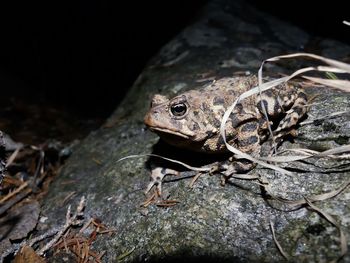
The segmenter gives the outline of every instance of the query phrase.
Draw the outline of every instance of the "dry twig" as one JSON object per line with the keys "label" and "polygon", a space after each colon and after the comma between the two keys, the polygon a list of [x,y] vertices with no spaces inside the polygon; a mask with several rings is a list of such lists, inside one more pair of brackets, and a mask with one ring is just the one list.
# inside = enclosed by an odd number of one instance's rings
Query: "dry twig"
{"label": "dry twig", "polygon": [[286,252],[285,252],[280,244],[277,239],[275,233],[274,225],[272,221],[270,221],[270,228],[272,233],[273,239],[276,245],[276,246],[283,257],[288,261],[289,259],[289,257]]}
{"label": "dry twig", "polygon": [[65,224],[61,228],[52,240],[49,242],[42,248],[38,251],[38,255],[42,255],[54,245],[61,237],[67,230],[69,228],[72,226],[80,225],[82,222],[81,216],[83,215],[83,211],[85,206],[85,197],[83,196],[80,201],[75,213],[71,216],[71,207],[69,204],[66,215],[66,220]]}

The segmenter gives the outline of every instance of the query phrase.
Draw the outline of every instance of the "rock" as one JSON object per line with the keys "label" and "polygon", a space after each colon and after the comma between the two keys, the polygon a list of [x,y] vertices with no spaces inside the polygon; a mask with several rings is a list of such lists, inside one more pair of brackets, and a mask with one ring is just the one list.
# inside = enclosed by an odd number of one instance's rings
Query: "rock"
{"label": "rock", "polygon": [[[196,165],[200,161],[196,154],[183,152],[158,144],[158,137],[144,128],[143,117],[148,108],[152,95],[156,93],[171,95],[199,86],[208,81],[237,73],[256,72],[263,59],[278,55],[295,52],[306,46],[312,52],[313,37],[299,29],[258,11],[242,1],[213,0],[209,2],[195,23],[187,28],[161,50],[150,62],[104,127],[90,134],[75,151],[53,184],[43,206],[43,214],[49,218],[46,227],[63,224],[66,207],[57,204],[71,193],[76,192],[75,199],[70,202],[76,204],[83,194],[87,197],[86,218],[97,217],[106,225],[117,229],[116,236],[104,236],[93,244],[95,251],[107,250],[104,262],[115,262],[119,255],[125,255],[123,262],[188,259],[199,260],[279,262],[283,260],[273,239],[270,222],[274,224],[277,239],[286,253],[299,262],[316,262],[335,259],[340,255],[338,230],[318,214],[307,208],[290,209],[282,203],[270,199],[256,181],[232,179],[229,185],[221,186],[219,176],[202,175],[191,190],[188,186],[190,179],[172,181],[164,184],[164,196],[179,202],[175,206],[164,208],[153,205],[144,208],[139,205],[146,199],[143,192],[149,180],[149,157],[133,158],[118,162],[122,157],[138,154],[148,154],[154,151],[166,156],[176,156]],[[349,178],[350,161],[345,159],[341,161],[315,158],[283,165],[295,172],[293,176],[284,176],[260,166],[249,173],[263,175],[269,181],[271,193],[282,198],[297,199],[327,192],[337,188]],[[350,115],[343,116],[302,126],[294,143],[286,141],[281,148],[307,148],[321,151],[348,144],[350,140]],[[350,110],[350,95],[327,88],[313,87],[306,89],[310,96],[318,94],[311,107],[308,120],[338,111]],[[350,193],[348,188],[333,199],[313,203],[336,218],[346,236],[350,237]],[[268,66],[269,72],[292,72],[298,66],[308,63],[291,61]],[[331,39],[314,49],[331,57]],[[344,58],[350,54],[350,46],[341,45]],[[337,46],[333,46],[337,58],[341,60]],[[184,172],[182,176],[193,175],[193,172]],[[350,263],[350,256],[346,254],[345,261]]]}
{"label": "rock", "polygon": [[15,206],[8,210],[6,215],[0,219],[0,235],[1,239],[0,246],[0,251],[3,252],[11,247],[11,242],[13,241],[20,240],[28,236],[29,233],[34,229],[37,224],[39,216],[40,211],[40,207],[38,202],[34,200],[28,200],[19,206]]}

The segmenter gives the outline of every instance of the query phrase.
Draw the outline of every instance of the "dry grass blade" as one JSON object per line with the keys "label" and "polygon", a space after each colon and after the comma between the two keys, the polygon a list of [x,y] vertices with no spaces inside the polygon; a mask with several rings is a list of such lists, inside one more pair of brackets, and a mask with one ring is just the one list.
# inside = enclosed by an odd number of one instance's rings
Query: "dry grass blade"
{"label": "dry grass blade", "polygon": [[319,152],[314,150],[302,148],[294,148],[292,149],[287,149],[283,151],[281,151],[281,153],[288,152],[290,151],[299,153],[304,154],[308,154],[315,155],[319,153]]}
{"label": "dry grass blade", "polygon": [[328,86],[339,89],[346,92],[350,92],[350,81],[346,80],[334,79],[326,79],[314,77],[305,76],[301,76],[304,78],[323,85]]}
{"label": "dry grass blade", "polygon": [[327,193],[316,195],[314,195],[309,197],[308,200],[311,200],[313,202],[317,201],[321,201],[332,198],[336,196],[346,189],[350,184],[350,180],[348,180],[337,189],[334,190]]}
{"label": "dry grass blade", "polygon": [[31,193],[32,193],[32,189],[30,188],[24,188],[24,191],[23,189],[14,195],[14,197],[10,199],[1,206],[0,207],[0,216],[13,206],[17,203],[23,199]]}
{"label": "dry grass blade", "polygon": [[[265,63],[268,62],[278,61],[282,59],[294,58],[299,57],[305,57],[312,58],[321,61],[331,66],[325,66],[309,67],[297,70],[289,76],[278,79],[282,81],[283,83],[294,77],[301,74],[312,70],[321,71],[329,73],[329,72],[336,73],[350,73],[350,65],[339,61],[327,58],[313,54],[307,53],[293,53],[295,54],[284,55],[273,57],[263,61],[259,69],[258,73],[259,87],[261,88],[263,84],[262,81],[262,70]],[[344,91],[350,92],[350,82],[346,80],[330,79],[325,79],[302,76],[308,79],[322,84],[340,89]]]}
{"label": "dry grass blade", "polygon": [[289,261],[289,257],[286,252],[285,252],[280,244],[277,239],[275,233],[274,225],[272,221],[270,221],[270,227],[272,234],[275,244],[277,247],[279,251],[285,259]]}
{"label": "dry grass blade", "polygon": [[339,154],[343,153],[350,152],[350,145],[345,145],[341,146],[331,149],[325,151],[318,154],[316,155],[318,156],[322,156],[323,158],[323,156]]}
{"label": "dry grass blade", "polygon": [[[312,195],[306,198],[312,202],[319,201],[323,201],[332,198],[336,196],[346,189],[350,184],[350,180],[348,180],[339,187],[339,188],[329,192],[315,195]],[[297,200],[289,200],[275,196],[271,193],[267,187],[266,186],[265,190],[270,196],[276,200],[277,200],[289,205],[294,208],[306,204],[305,198],[304,198]]]}
{"label": "dry grass blade", "polygon": [[17,156],[19,152],[21,149],[21,147],[18,147],[11,155],[7,160],[5,167],[9,167],[13,162]]}
{"label": "dry grass blade", "polygon": [[327,58],[317,55],[309,53],[292,53],[294,54],[284,55],[278,56],[270,58],[264,61],[261,67],[262,67],[265,62],[270,62],[277,61],[283,59],[289,58],[304,57],[312,58],[318,60],[319,60],[329,65],[338,69],[339,70],[346,71],[344,72],[350,73],[350,65],[346,63],[331,59]]}
{"label": "dry grass blade", "polygon": [[349,153],[350,151],[350,145],[344,145],[338,147],[321,152],[316,151],[307,149],[288,149],[283,152],[289,151],[296,152],[303,154],[304,155],[298,155],[280,156],[262,157],[258,159],[260,159],[265,161],[276,162],[291,162],[306,159],[312,157],[316,157],[320,158],[327,157],[334,158],[341,157],[343,156],[335,156],[338,154]]}
{"label": "dry grass blade", "polygon": [[16,189],[5,196],[0,200],[0,204],[4,203],[6,201],[20,192],[25,188],[28,186],[28,182],[25,182],[17,188]]}
{"label": "dry grass blade", "polygon": [[259,175],[242,174],[234,174],[230,177],[233,178],[247,180],[255,180],[260,178]]}
{"label": "dry grass blade", "polygon": [[270,162],[284,163],[288,162],[292,162],[305,159],[312,157],[312,155],[310,154],[308,155],[303,155],[285,156],[276,156],[260,157],[259,159]]}
{"label": "dry grass blade", "polygon": [[324,66],[321,65],[316,67],[317,71],[321,71],[326,73],[327,77],[330,79],[338,79],[336,75],[333,73],[350,73],[345,70],[341,69],[340,69],[336,67]]}
{"label": "dry grass blade", "polygon": [[310,206],[309,207],[315,211],[320,214],[329,222],[337,228],[340,234],[340,242],[341,254],[338,258],[338,259],[332,261],[332,262],[336,262],[340,260],[347,252],[348,251],[346,238],[340,226],[333,217],[321,209],[312,204],[312,202],[306,198],[305,199],[306,203]]}
{"label": "dry grass blade", "polygon": [[342,115],[350,115],[350,112],[348,111],[338,111],[340,112],[336,112],[320,117],[319,117],[315,119],[301,122],[301,123],[298,124],[301,126],[307,125],[309,124],[316,123],[316,122],[321,120],[334,118]]}
{"label": "dry grass blade", "polygon": [[159,155],[153,154],[142,154],[138,155],[131,155],[121,158],[118,160],[116,161],[119,162],[128,159],[132,158],[149,157],[155,157],[163,159],[174,163],[179,164],[191,170],[201,172],[208,172],[212,169],[209,167],[194,167],[182,162],[177,160],[164,157]]}

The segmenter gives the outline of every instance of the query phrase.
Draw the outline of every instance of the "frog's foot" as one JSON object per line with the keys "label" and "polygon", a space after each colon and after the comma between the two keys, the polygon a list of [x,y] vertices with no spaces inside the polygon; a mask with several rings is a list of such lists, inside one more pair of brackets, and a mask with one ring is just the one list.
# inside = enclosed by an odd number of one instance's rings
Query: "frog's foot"
{"label": "frog's foot", "polygon": [[175,170],[161,167],[156,167],[158,168],[153,169],[151,173],[151,181],[148,185],[145,191],[145,195],[146,194],[153,188],[154,185],[156,187],[156,191],[158,196],[161,196],[162,192],[162,182],[163,178],[167,175],[179,175],[179,172]]}
{"label": "frog's foot", "polygon": [[220,168],[223,169],[220,171],[221,177],[221,185],[224,186],[226,185],[229,180],[232,176],[237,173],[237,171],[234,166],[236,165],[224,165]]}
{"label": "frog's foot", "polygon": [[226,162],[220,166],[220,173],[222,176],[221,185],[225,185],[231,177],[232,177],[236,174],[244,174],[248,172],[253,169],[256,165],[256,164],[248,160],[244,159],[237,159],[239,160],[234,160],[230,162]]}
{"label": "frog's foot", "polygon": [[215,162],[207,166],[202,166],[208,168],[208,170],[206,172],[198,171],[192,179],[189,185],[190,188],[193,188],[194,184],[196,183],[199,178],[200,177],[206,173],[209,173],[210,176],[215,175],[213,174],[220,173],[222,169],[223,170],[222,166],[220,162]]}
{"label": "frog's foot", "polygon": [[296,129],[294,128],[292,128],[288,130],[280,130],[277,134],[275,131],[274,135],[274,139],[275,145],[277,147],[272,147],[272,149],[270,151],[269,156],[271,156],[277,153],[276,150],[276,148],[280,146],[282,143],[285,137],[289,136],[296,137],[298,133]]}

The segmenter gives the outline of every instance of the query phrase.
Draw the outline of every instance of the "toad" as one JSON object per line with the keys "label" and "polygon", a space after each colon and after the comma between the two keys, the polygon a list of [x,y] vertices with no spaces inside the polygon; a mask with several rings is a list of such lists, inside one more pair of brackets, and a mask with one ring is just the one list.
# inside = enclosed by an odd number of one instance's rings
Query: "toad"
{"label": "toad", "polygon": [[[220,132],[220,127],[223,116],[228,107],[244,92],[258,85],[258,77],[252,76],[223,78],[215,81],[201,88],[187,91],[171,99],[161,95],[155,95],[152,100],[151,106],[144,119],[146,126],[152,131],[156,133],[166,142],[177,147],[197,152],[202,152],[210,154],[216,154],[228,152]],[[296,135],[295,128],[299,121],[306,113],[307,97],[302,88],[289,83],[285,83],[263,92],[262,95],[253,95],[239,102],[227,121],[225,128],[227,142],[242,152],[256,156],[260,155],[261,144],[269,137],[269,126],[262,107],[264,105],[270,124],[273,130],[273,136],[276,142],[281,142],[287,134]],[[256,164],[244,159],[231,158],[219,166],[218,171],[227,178],[236,173],[245,173],[253,168]],[[162,179],[168,174],[176,174],[176,171],[158,168],[152,170],[151,181],[147,187],[146,193],[155,185],[159,196],[161,193],[161,187]]]}

